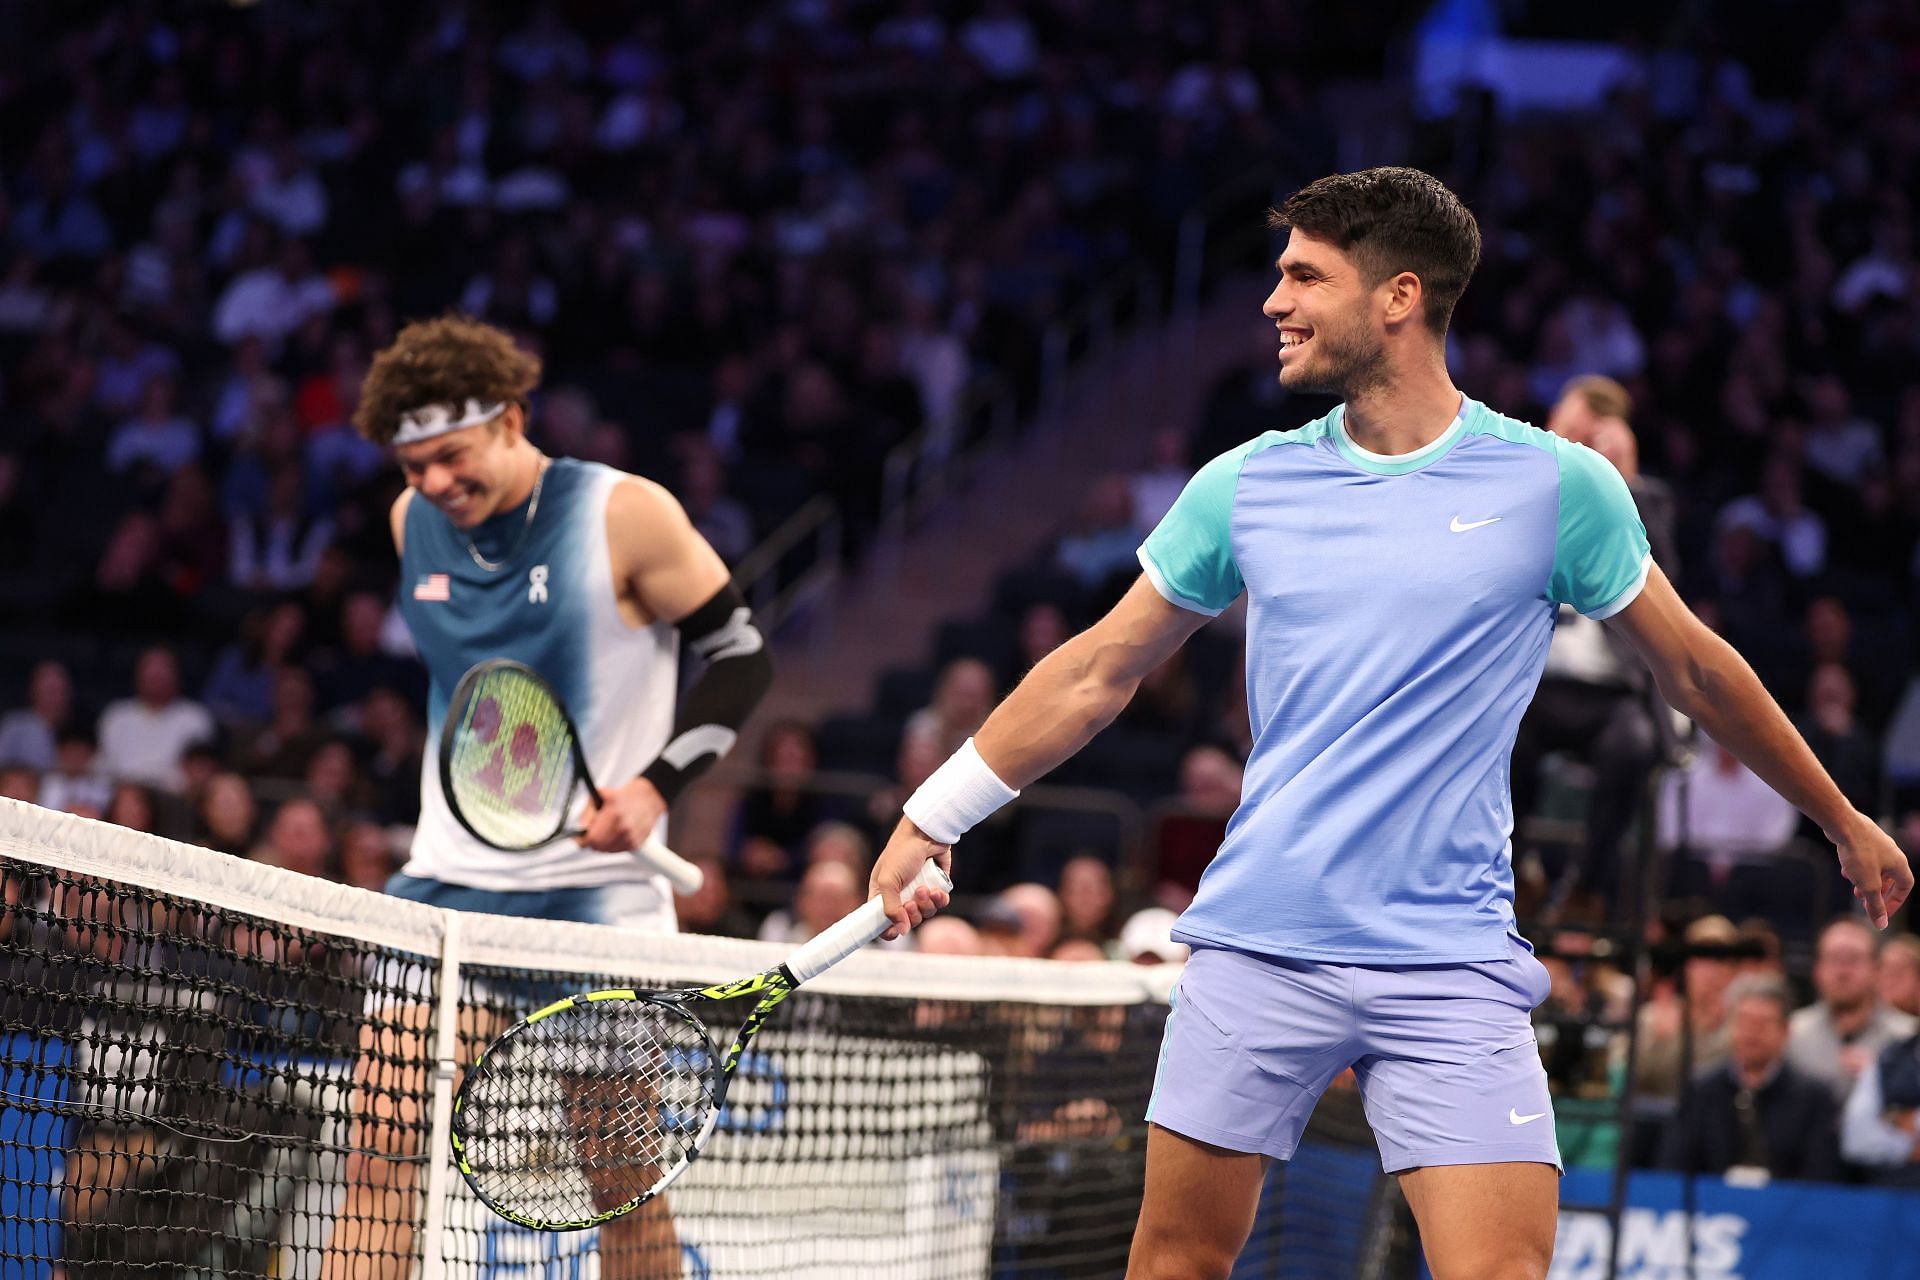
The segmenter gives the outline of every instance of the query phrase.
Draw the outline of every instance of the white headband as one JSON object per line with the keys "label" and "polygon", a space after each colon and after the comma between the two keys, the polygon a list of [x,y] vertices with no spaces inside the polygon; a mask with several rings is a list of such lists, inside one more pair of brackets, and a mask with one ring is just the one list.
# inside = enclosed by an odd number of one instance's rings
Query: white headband
{"label": "white headband", "polygon": [[443,403],[425,405],[402,414],[399,429],[392,440],[394,445],[409,445],[453,431],[489,422],[502,414],[508,405],[505,401],[487,405],[475,399],[467,399],[456,417],[456,406]]}

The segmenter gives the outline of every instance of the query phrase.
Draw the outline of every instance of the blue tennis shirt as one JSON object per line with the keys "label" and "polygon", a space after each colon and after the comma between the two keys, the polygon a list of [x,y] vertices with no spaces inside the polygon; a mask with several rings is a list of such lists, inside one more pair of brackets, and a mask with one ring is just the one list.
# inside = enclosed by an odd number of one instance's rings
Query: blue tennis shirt
{"label": "blue tennis shirt", "polygon": [[1240,804],[1175,938],[1271,955],[1356,964],[1474,962],[1506,958],[1514,924],[1509,763],[1518,723],[1540,680],[1559,603],[1601,619],[1623,610],[1643,588],[1650,564],[1646,534],[1622,477],[1600,454],[1467,401],[1442,437],[1411,455],[1370,454],[1345,432],[1342,407],[1295,431],[1269,432],[1206,463],[1138,552],[1151,583],[1172,604],[1212,616],[1248,593],[1246,680],[1253,744]]}

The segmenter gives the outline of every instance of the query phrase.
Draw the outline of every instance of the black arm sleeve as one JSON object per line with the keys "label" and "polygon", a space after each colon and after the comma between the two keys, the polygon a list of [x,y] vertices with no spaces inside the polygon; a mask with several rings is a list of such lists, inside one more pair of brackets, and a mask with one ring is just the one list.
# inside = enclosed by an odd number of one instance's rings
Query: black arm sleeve
{"label": "black arm sleeve", "polygon": [[739,729],[770,687],[773,671],[763,636],[753,624],[750,608],[736,586],[731,582],[676,625],[686,650],[704,660],[704,669],[680,699],[671,738],[658,757],[642,773],[670,804],[696,778],[733,747]]}

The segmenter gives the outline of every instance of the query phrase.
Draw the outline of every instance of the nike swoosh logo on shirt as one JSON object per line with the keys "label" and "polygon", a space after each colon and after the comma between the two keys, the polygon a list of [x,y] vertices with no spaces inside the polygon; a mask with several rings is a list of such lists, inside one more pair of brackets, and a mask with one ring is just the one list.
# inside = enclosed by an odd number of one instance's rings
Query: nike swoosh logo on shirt
{"label": "nike swoosh logo on shirt", "polygon": [[1515,1108],[1510,1108],[1509,1120],[1512,1125],[1523,1125],[1539,1119],[1549,1113],[1545,1112],[1522,1116]]}
{"label": "nike swoosh logo on shirt", "polygon": [[1494,517],[1470,523],[1463,523],[1457,514],[1452,520],[1449,527],[1451,532],[1460,533],[1479,528],[1500,521],[1503,517]]}

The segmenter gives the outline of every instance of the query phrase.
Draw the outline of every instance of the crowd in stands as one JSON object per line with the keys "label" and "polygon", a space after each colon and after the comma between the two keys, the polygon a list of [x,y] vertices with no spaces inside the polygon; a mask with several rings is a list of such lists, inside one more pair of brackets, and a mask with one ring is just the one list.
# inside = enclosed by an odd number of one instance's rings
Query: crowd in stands
{"label": "crowd in stands", "polygon": [[[1257,156],[1305,178],[1333,167],[1332,127],[1306,73],[1319,31],[1266,21],[1304,6],[1243,0],[1193,16],[1141,0],[1128,24],[1081,0],[691,6],[614,19],[580,6],[351,3],[327,10],[121,7],[1,45],[0,108],[27,126],[0,135],[0,606],[30,623],[1,636],[0,793],[377,888],[417,807],[425,689],[390,609],[394,568],[384,515],[400,477],[347,426],[367,361],[405,319],[457,306],[508,328],[548,363],[535,429],[544,447],[660,477],[731,560],[813,493],[833,496],[858,532],[873,519],[878,457],[918,431],[949,448],[968,378],[990,368],[1031,400],[1039,327],[1108,268],[1161,250],[1183,209]],[[1910,684],[1920,513],[1920,273],[1913,251],[1920,107],[1900,76],[1920,45],[1895,8],[1856,3],[1790,63],[1744,50],[1738,29],[1684,75],[1627,75],[1589,116],[1535,120],[1472,101],[1401,154],[1458,189],[1487,230],[1484,263],[1455,316],[1448,359],[1465,393],[1599,449],[1628,477],[1662,566],[1696,610],[1748,657],[1850,797],[1920,850],[1920,691]],[[1827,920],[1848,905],[1818,833],[1717,744],[1698,738],[1665,776],[1653,835],[1675,853],[1657,940],[1675,949],[1644,1009],[1636,1086],[1692,1119],[1623,1136],[1648,1163],[1915,1180],[1920,946]],[[1095,477],[1054,541],[1009,564],[990,602],[957,602],[925,664],[884,674],[870,707],[748,734],[759,765],[701,893],[680,903],[685,928],[792,942],[852,905],[900,804],[1027,668],[1100,613],[1138,572],[1133,552],[1197,464],[1260,431],[1298,425],[1331,406],[1283,392],[1249,294],[1249,350],[1137,473]],[[956,868],[969,906],[915,935],[923,951],[1177,961],[1167,930],[1225,831],[1250,743],[1237,621],[1231,612],[1151,676],[1113,729],[1019,805],[970,835]],[[1626,1015],[1623,977],[1581,930],[1618,914],[1641,787],[1677,737],[1627,668],[1569,619],[1515,761],[1522,911],[1559,920],[1543,1021]],[[1613,1036],[1554,1076],[1568,1098],[1625,1071]],[[1573,840],[1540,819],[1575,816]]]}

